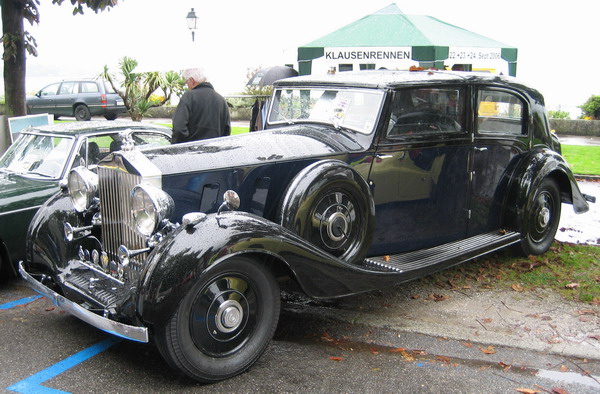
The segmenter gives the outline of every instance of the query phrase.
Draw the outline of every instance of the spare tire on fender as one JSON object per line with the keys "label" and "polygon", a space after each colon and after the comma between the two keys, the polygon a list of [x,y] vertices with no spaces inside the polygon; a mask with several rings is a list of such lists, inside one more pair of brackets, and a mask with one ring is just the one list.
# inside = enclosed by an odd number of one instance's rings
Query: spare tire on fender
{"label": "spare tire on fender", "polygon": [[297,174],[285,192],[278,218],[279,223],[321,249],[348,263],[358,263],[365,257],[372,241],[375,225],[375,208],[371,191],[365,179],[347,164],[338,160],[324,160],[313,163]]}

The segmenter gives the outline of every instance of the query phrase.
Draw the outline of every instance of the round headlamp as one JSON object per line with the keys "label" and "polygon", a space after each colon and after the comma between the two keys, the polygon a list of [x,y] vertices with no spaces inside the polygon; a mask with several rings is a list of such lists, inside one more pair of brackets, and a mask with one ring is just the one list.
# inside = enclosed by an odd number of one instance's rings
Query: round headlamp
{"label": "round headlamp", "polygon": [[98,180],[98,175],[84,167],[76,167],[69,173],[67,186],[70,197],[76,211],[83,212],[89,208],[97,192]]}
{"label": "round headlamp", "polygon": [[171,197],[161,189],[148,185],[138,185],[133,188],[131,195],[131,207],[132,214],[137,231],[144,236],[150,236],[155,232],[162,221],[166,219],[172,214],[174,203]]}

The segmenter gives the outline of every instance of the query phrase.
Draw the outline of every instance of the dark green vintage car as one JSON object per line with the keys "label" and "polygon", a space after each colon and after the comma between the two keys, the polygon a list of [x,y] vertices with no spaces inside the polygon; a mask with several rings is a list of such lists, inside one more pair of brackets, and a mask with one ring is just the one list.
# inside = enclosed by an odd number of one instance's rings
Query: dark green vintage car
{"label": "dark green vintage car", "polygon": [[126,134],[132,133],[133,140],[136,145],[164,145],[170,143],[170,129],[141,123],[96,121],[82,123],[76,122],[30,128],[22,132],[19,137],[0,159],[0,273],[0,277],[5,276],[7,271],[14,275],[17,262],[24,258],[26,234],[30,221],[39,208],[47,199],[58,191],[61,181],[65,180],[71,168],[82,165],[94,168],[98,161],[111,152],[121,148],[121,142]]}

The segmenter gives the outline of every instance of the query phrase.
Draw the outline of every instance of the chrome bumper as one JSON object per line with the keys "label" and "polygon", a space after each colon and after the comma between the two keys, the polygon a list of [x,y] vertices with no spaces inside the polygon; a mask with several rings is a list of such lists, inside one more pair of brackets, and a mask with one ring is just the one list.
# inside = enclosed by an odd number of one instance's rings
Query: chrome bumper
{"label": "chrome bumper", "polygon": [[21,275],[30,286],[38,293],[48,298],[57,306],[78,318],[95,327],[111,334],[130,340],[147,343],[149,341],[147,328],[128,325],[114,321],[96,314],[69,300],[42,284],[26,272],[22,260],[19,264],[19,271]]}

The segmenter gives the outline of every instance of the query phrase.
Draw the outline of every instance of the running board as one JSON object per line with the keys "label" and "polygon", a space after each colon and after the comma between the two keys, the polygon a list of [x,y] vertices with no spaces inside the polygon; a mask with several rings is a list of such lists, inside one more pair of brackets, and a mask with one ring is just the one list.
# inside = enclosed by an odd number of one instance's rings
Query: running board
{"label": "running board", "polygon": [[423,270],[434,271],[463,262],[520,241],[520,233],[503,230],[497,230],[492,232],[479,235],[462,240],[434,247],[401,254],[366,258],[363,263],[367,268],[386,272],[405,273]]}

